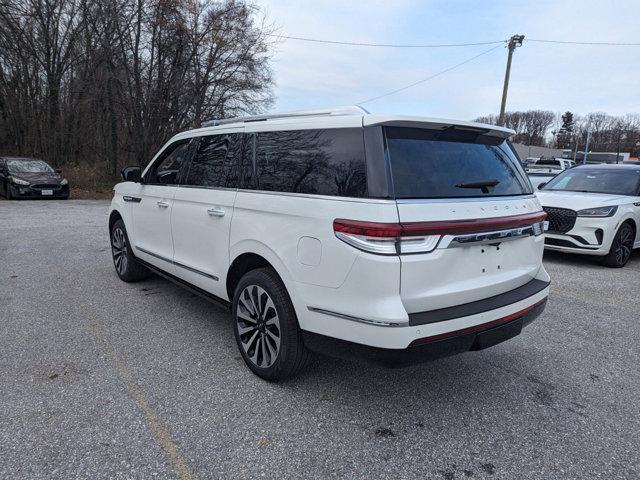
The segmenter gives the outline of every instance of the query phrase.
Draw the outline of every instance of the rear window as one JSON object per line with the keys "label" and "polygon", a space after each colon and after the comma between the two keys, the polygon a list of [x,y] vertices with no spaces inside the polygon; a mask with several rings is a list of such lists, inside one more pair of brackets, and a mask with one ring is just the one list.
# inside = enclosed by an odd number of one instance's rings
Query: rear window
{"label": "rear window", "polygon": [[384,127],[390,159],[393,183],[396,198],[445,198],[519,195],[532,193],[531,185],[509,144],[503,139],[487,135],[482,131],[452,127],[442,130],[434,130],[399,127]]}

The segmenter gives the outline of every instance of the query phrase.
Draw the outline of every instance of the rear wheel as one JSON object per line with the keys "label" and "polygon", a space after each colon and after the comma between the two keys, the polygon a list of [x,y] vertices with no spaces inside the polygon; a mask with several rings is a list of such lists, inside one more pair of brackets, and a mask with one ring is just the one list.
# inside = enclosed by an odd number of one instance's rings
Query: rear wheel
{"label": "rear wheel", "polygon": [[144,266],[139,263],[133,254],[128,238],[123,220],[117,220],[112,227],[111,232],[111,242],[112,256],[116,272],[121,280],[128,282],[138,281],[149,277],[150,273]]}
{"label": "rear wheel", "polygon": [[266,380],[273,381],[281,380],[295,376],[306,367],[311,355],[304,344],[293,306],[285,287],[278,275],[272,269],[264,268],[250,271],[243,276],[236,288],[232,306],[235,336],[239,350],[246,364],[253,373]]}
{"label": "rear wheel", "polygon": [[633,227],[628,223],[623,223],[620,227],[614,238],[610,251],[602,260],[603,265],[614,268],[620,268],[626,265],[631,255],[635,239],[635,233]]}
{"label": "rear wheel", "polygon": [[12,194],[10,185],[7,182],[5,185],[5,198],[8,200],[12,200],[13,197]]}

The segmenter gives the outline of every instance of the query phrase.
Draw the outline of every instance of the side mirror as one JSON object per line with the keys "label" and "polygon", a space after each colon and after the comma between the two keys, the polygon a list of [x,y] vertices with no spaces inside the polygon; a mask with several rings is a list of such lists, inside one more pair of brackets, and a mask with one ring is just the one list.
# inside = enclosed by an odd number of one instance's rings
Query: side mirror
{"label": "side mirror", "polygon": [[538,186],[538,190],[542,189],[547,183],[548,182],[542,182],[544,183],[540,183]]}
{"label": "side mirror", "polygon": [[141,170],[140,166],[126,166],[121,172],[122,179],[126,182],[135,182],[137,183],[141,181]]}

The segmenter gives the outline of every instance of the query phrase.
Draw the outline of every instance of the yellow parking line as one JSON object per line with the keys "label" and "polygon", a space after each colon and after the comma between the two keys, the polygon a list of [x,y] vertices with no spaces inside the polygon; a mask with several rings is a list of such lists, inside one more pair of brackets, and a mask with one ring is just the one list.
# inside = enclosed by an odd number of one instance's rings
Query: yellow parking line
{"label": "yellow parking line", "polygon": [[130,396],[134,401],[141,412],[142,412],[145,423],[152,433],[158,445],[162,449],[169,459],[174,470],[180,480],[191,480],[195,478],[190,469],[186,460],[181,453],[178,447],[172,439],[169,431],[163,424],[161,420],[150,405],[143,390],[135,382],[132,375],[120,359],[115,350],[101,333],[98,326],[93,325],[92,330],[101,343],[109,348],[112,362],[120,378],[124,383]]}
{"label": "yellow parking line", "polygon": [[142,412],[144,417],[145,423],[152,432],[156,441],[169,458],[174,469],[177,475],[180,480],[191,480],[194,478],[189,468],[186,460],[180,452],[177,446],[173,441],[169,432],[163,424],[158,416],[149,404],[143,390],[133,381],[130,373],[122,363],[116,353],[112,351],[111,354],[112,360],[121,378],[124,382],[130,395],[134,400],[138,407]]}

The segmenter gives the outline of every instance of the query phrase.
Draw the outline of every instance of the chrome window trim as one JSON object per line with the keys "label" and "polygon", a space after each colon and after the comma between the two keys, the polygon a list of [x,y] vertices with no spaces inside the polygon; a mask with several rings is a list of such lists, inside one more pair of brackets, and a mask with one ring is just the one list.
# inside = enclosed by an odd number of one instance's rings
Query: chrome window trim
{"label": "chrome window trim", "polygon": [[357,203],[368,203],[391,204],[396,202],[392,199],[380,199],[360,197],[354,197],[332,196],[316,194],[309,194],[290,192],[271,191],[248,189],[239,188],[238,191],[241,192],[261,194],[282,196],[286,196],[302,198],[318,199],[336,201],[347,201]]}
{"label": "chrome window trim", "polygon": [[190,185],[180,184],[182,185],[177,185],[178,188],[199,189],[210,190],[231,191],[236,191],[239,189],[235,187],[218,187],[210,186],[194,185]]}

